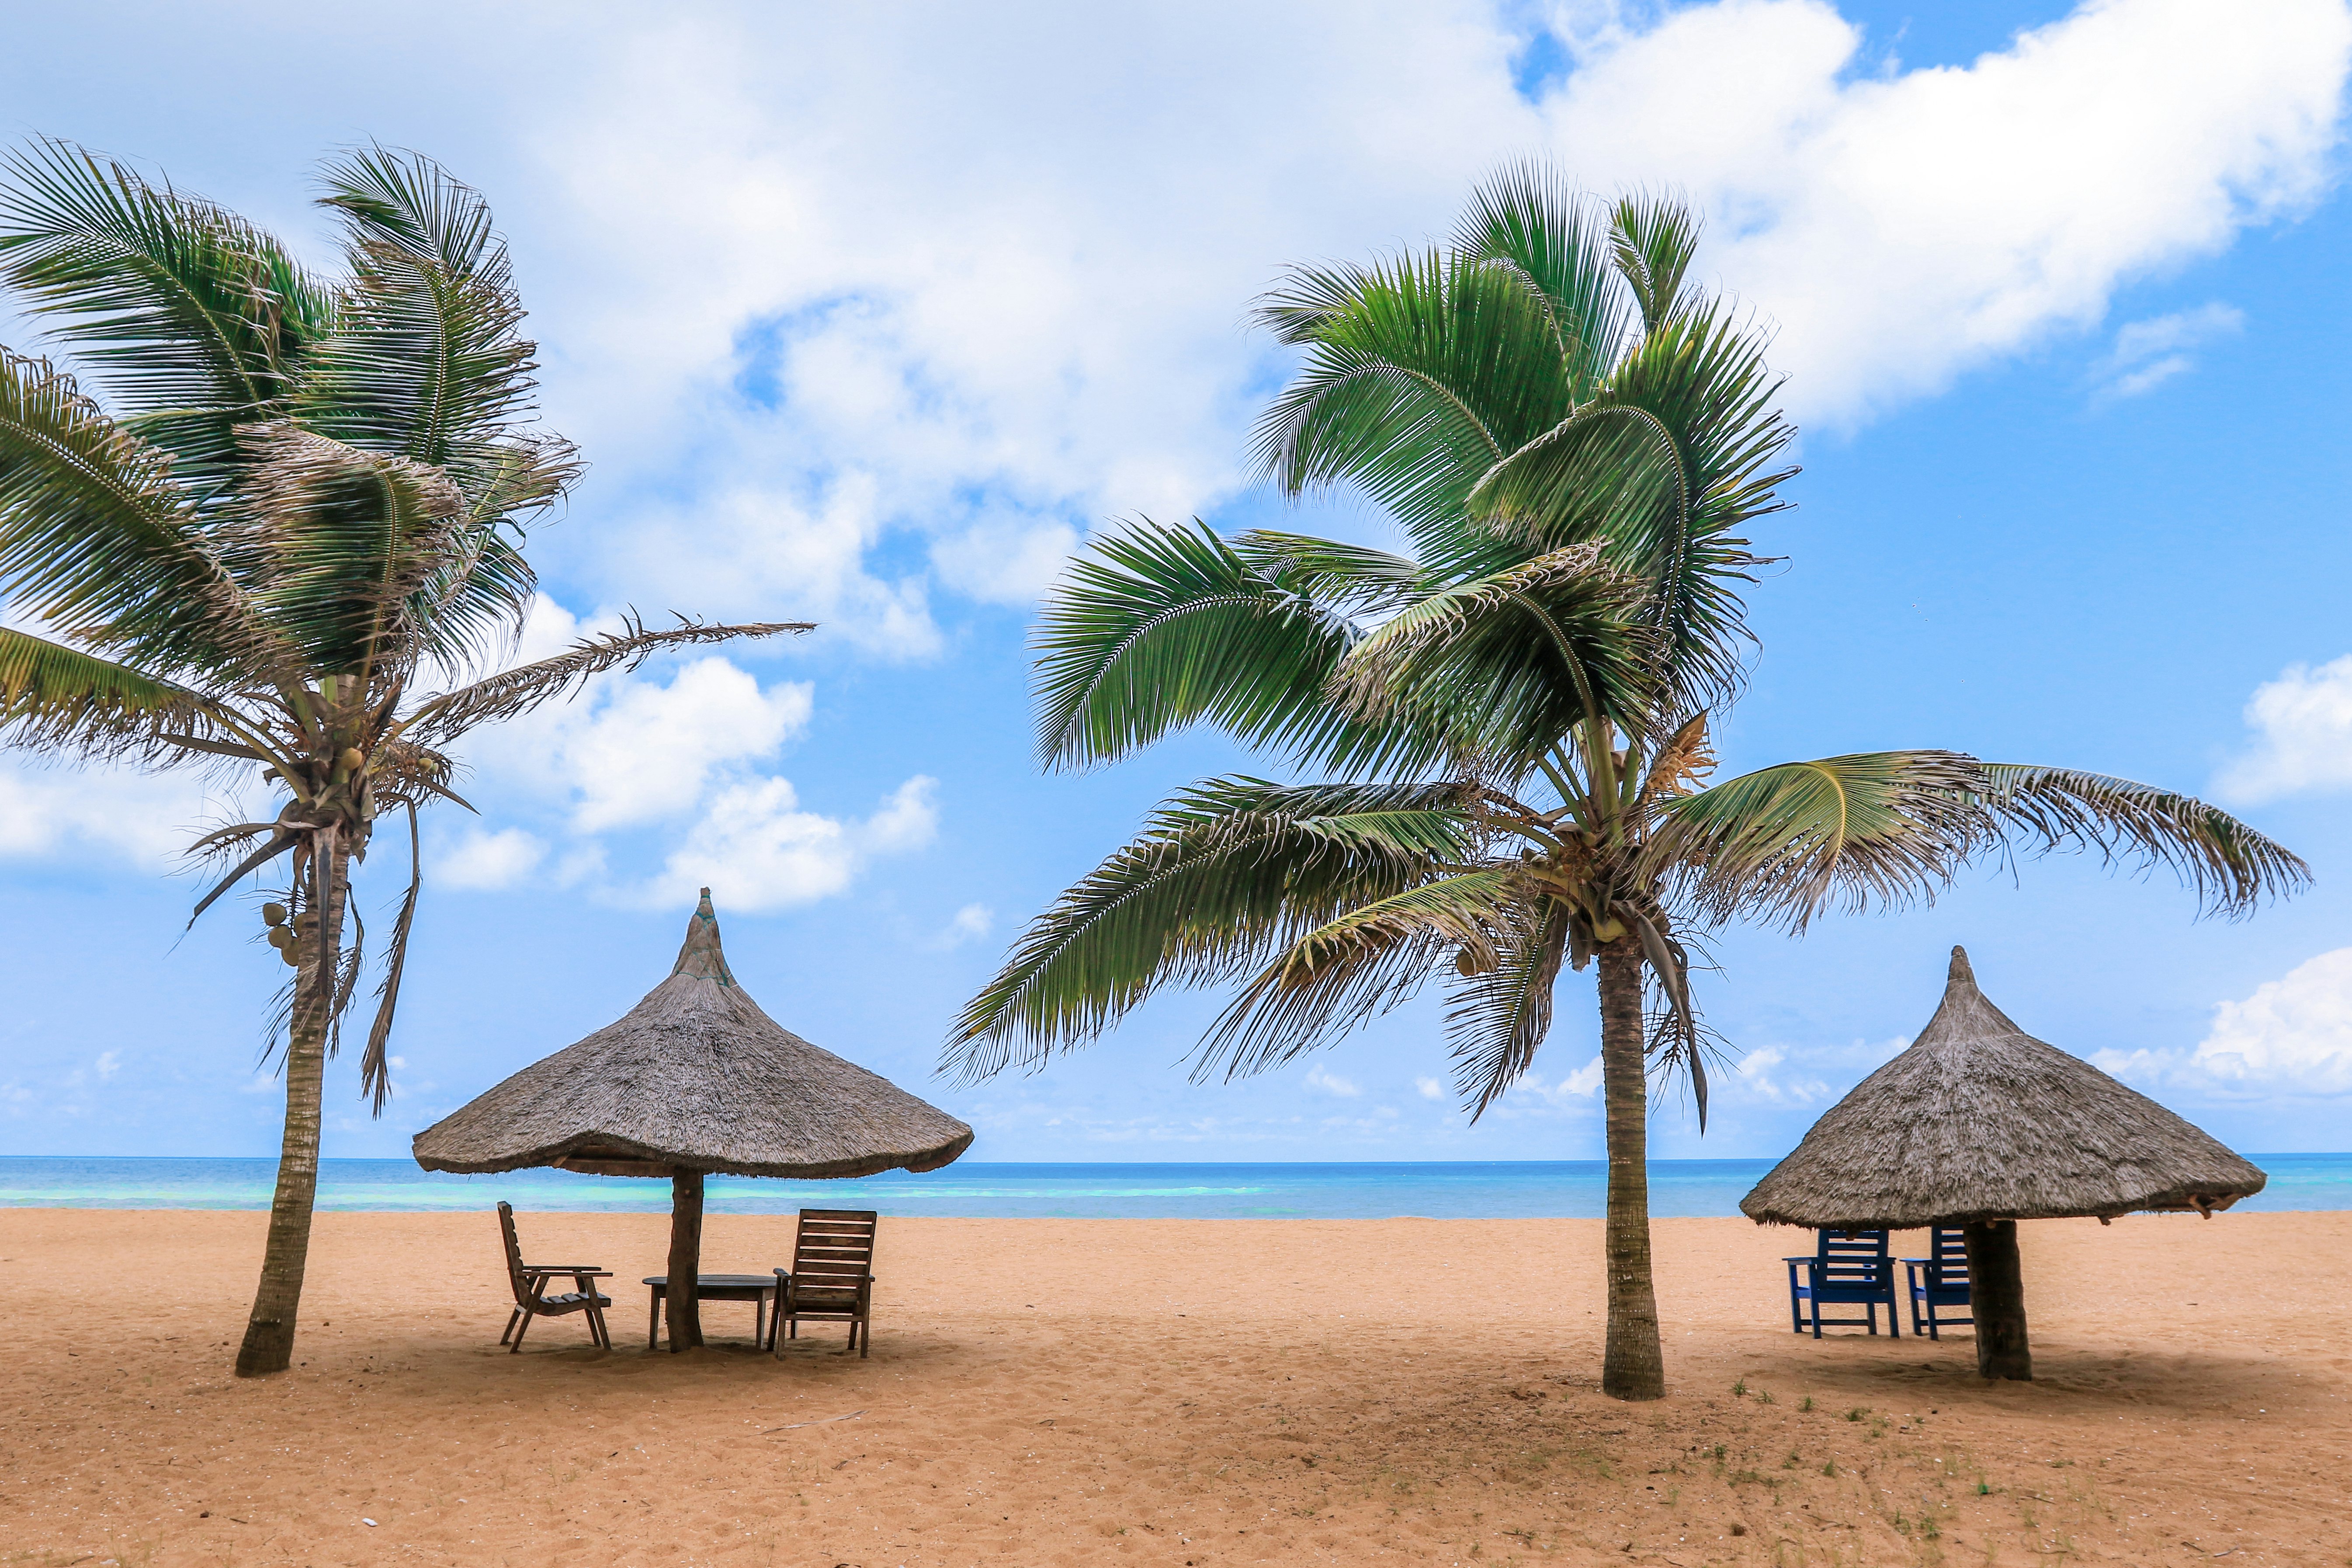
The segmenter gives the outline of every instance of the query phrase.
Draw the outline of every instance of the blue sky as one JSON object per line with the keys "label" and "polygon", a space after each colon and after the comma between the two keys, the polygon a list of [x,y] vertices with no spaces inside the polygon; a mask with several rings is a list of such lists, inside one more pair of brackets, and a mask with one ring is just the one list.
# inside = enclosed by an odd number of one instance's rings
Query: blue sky
{"label": "blue sky", "polygon": [[[2240,924],[2198,923],[2184,890],[2062,858],[1979,873],[1927,911],[1722,936],[1701,1002],[1741,1055],[1704,1140],[1672,1101],[1654,1122],[1662,1154],[1771,1155],[1927,1020],[1953,942],[2023,1027],[2109,1068],[2243,1149],[2346,1150],[2352,1098],[2352,623],[2347,616],[2351,219],[2339,189],[2349,17],[2340,0],[2158,0],[1927,7],[1730,0],[1699,5],[1202,5],[1134,16],[1097,7],[412,6],[390,33],[379,7],[20,7],[0,61],[0,135],[59,134],[134,159],[313,246],[307,179],[320,153],[368,137],[428,151],[488,194],[510,238],[541,353],[547,416],[595,465],[564,519],[534,538],[546,595],[535,647],[634,606],[823,622],[802,646],[655,665],[468,752],[481,818],[428,821],[428,883],[395,1050],[399,1098],[370,1121],[350,1061],[332,1069],[329,1154],[379,1155],[509,1071],[615,1017],[666,973],[696,885],[712,883],[737,973],[780,1022],[932,1097],[980,1128],[975,1159],[1595,1158],[1601,1148],[1589,978],[1572,976],[1532,1079],[1475,1128],[1453,1106],[1433,1004],[1406,1008],[1339,1050],[1258,1081],[1194,1087],[1177,1066],[1214,1002],[1173,994],[1049,1073],[956,1090],[929,1079],[946,1025],[1025,919],[1126,836],[1165,790],[1238,759],[1206,735],[1088,776],[1039,775],[1031,761],[1024,632],[1043,584],[1089,528],[1134,512],[1247,527],[1285,510],[1248,480],[1242,437],[1286,363],[1242,318],[1282,263],[1368,253],[1442,235],[1472,182],[1507,159],[1546,154],[1593,188],[1674,185],[1709,212],[1708,278],[1772,322],[1806,469],[1758,542],[1789,563],[1755,589],[1753,689],[1722,729],[1727,767],[1904,744],[2105,770],[2221,798],[2313,862],[2315,891]],[[192,888],[170,851],[226,806],[185,781],[58,773],[0,759],[0,1152],[271,1153],[282,1097],[254,1059],[278,965],[249,908],[223,907],[183,938]],[[1381,538],[1381,519],[1342,496],[1290,513],[1287,524]],[[403,856],[387,837],[362,898],[387,905]],[[0,342],[34,346],[0,308]]]}

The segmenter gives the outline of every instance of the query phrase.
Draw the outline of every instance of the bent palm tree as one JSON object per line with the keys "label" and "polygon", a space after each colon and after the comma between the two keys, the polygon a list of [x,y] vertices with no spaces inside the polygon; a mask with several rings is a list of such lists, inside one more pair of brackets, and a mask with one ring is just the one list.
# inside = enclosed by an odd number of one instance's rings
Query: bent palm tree
{"label": "bent palm tree", "polygon": [[0,742],[73,758],[153,766],[255,762],[284,802],[274,816],[208,833],[194,849],[230,867],[190,921],[242,878],[287,858],[287,897],[264,907],[271,943],[293,970],[285,1053],[287,1119],[263,1269],[236,1371],[250,1376],[289,1365],[316,1182],[323,1071],[363,967],[361,941],[345,945],[351,862],[364,858],[378,817],[395,810],[408,817],[410,880],[393,928],[360,1076],[379,1113],[390,1091],[386,1053],[418,891],[417,808],[453,795],[448,745],[475,726],[523,712],[670,647],[807,630],[805,624],[680,625],[588,638],[554,658],[436,692],[519,637],[535,583],[520,548],[524,522],[562,498],[579,470],[570,445],[527,426],[532,365],[503,245],[479,196],[424,158],[369,149],[329,164],[324,202],[342,217],[349,276],[329,280],[306,272],[275,239],[231,215],[58,142],[7,157],[0,181],[0,276],[32,310],[47,315],[114,406],[104,410],[58,364],[0,349],[0,591],[17,626],[0,627]]}
{"label": "bent palm tree", "polygon": [[1142,522],[1103,540],[1047,605],[1040,633],[1041,749],[1049,766],[1109,761],[1192,722],[1359,781],[1302,785],[1230,776],[1194,785],[1035,921],[960,1021],[947,1059],[968,1079],[1045,1061],[1097,1036],[1165,984],[1238,986],[1195,1056],[1198,1073],[1248,1074],[1322,1047],[1443,978],[1458,1084],[1475,1117],[1526,1071],[1549,1030],[1559,970],[1597,961],[1609,1175],[1607,1393],[1632,1400],[1664,1393],[1645,1204],[1647,1071],[1685,1070],[1705,1122],[1706,1077],[1683,936],[1738,918],[1801,927],[1824,908],[1895,907],[1933,894],[1978,855],[2068,844],[2179,868],[2209,908],[2236,913],[2306,879],[2292,854],[2201,803],[2116,779],[1927,751],[1840,757],[1774,767],[1708,786],[1707,710],[1736,691],[1747,551],[1732,530],[1779,504],[1769,464],[1786,441],[1756,343],[1682,283],[1695,227],[1676,206],[1628,200],[1598,220],[1539,176],[1518,174],[1481,190],[1451,253],[1385,267],[1300,273],[1263,315],[1308,351],[1304,369],[1261,425],[1261,456],[1286,489],[1347,479],[1386,502],[1416,546],[1411,558],[1267,531],[1239,538]]}

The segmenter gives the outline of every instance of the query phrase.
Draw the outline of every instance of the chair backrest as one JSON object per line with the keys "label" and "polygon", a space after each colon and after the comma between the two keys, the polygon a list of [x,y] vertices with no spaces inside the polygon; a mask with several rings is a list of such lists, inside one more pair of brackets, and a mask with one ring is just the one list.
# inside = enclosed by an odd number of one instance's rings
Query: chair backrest
{"label": "chair backrest", "polygon": [[1815,1276],[1825,1282],[1852,1282],[1874,1280],[1886,1276],[1890,1266],[1889,1247],[1890,1233],[1885,1229],[1860,1230],[1822,1229],[1819,1234]]}
{"label": "chair backrest", "polygon": [[854,1290],[863,1284],[871,1269],[878,1211],[804,1209],[801,1210],[792,1274],[796,1289]]}
{"label": "chair backrest", "polygon": [[1937,1283],[1965,1284],[1969,1279],[1969,1266],[1965,1242],[1965,1231],[1960,1227],[1937,1227],[1934,1229],[1930,1263],[1931,1274]]}
{"label": "chair backrest", "polygon": [[502,1200],[496,1205],[501,1229],[507,1268],[514,1298],[519,1305],[527,1304],[530,1299],[510,1204]]}

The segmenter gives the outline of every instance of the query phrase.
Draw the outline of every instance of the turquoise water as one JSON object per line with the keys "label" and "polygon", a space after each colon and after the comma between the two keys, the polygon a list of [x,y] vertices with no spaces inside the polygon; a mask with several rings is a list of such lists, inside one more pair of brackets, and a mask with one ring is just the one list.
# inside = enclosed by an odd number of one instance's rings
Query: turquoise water
{"label": "turquoise water", "polygon": [[[962,1162],[935,1172],[822,1183],[712,1176],[707,1204],[716,1213],[790,1213],[804,1205],[874,1208],[893,1215],[1132,1217],[1597,1217],[1604,1211],[1605,1167],[1599,1162],[1266,1163],[1020,1163]],[[271,1160],[0,1157],[0,1207],[267,1209],[277,1163]],[[322,1160],[318,1206],[330,1210],[479,1210],[503,1198],[523,1210],[661,1211],[671,1202],[667,1181],[597,1177],[544,1169],[477,1177],[426,1173],[406,1160]],[[1652,1214],[1663,1217],[1736,1215],[1738,1200],[1773,1165],[1772,1160],[1655,1161],[1650,1170]],[[2270,1175],[2270,1185],[2241,1210],[2352,1209],[2352,1154],[2251,1154]]]}

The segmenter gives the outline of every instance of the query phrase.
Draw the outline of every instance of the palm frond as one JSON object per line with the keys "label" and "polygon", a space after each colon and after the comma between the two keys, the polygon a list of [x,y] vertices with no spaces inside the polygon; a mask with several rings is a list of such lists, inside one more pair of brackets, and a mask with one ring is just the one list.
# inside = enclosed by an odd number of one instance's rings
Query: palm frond
{"label": "palm frond", "polygon": [[1455,1084],[1474,1121],[1524,1075],[1548,1035],[1553,1010],[1555,988],[1568,943],[1571,912],[1569,905],[1553,899],[1517,900],[1499,906],[1495,962],[1479,966],[1449,987],[1445,1026],[1455,1064]]}
{"label": "palm frond", "polygon": [[1307,347],[1302,365],[1256,425],[1251,447],[1258,468],[1290,497],[1343,483],[1357,486],[1397,517],[1425,563],[1441,571],[1492,550],[1483,530],[1465,528],[1462,502],[1471,485],[1496,460],[1572,412],[1572,393],[1549,303],[1513,271],[1433,252],[1397,257],[1373,266],[1294,268],[1285,283],[1260,301],[1255,317],[1285,341]]}
{"label": "palm frond", "polygon": [[1634,297],[1645,331],[1654,331],[1699,307],[1700,295],[1685,281],[1696,255],[1702,226],[1697,215],[1684,201],[1638,192],[1621,196],[1610,212],[1610,249],[1614,268]]}
{"label": "palm frond", "polygon": [[411,877],[398,912],[385,962],[384,976],[378,989],[379,1006],[371,1026],[361,1065],[362,1092],[372,1099],[372,1113],[380,1117],[390,1099],[388,1044],[397,1005],[411,931],[421,889],[421,852],[415,804],[411,800],[406,805],[411,847]]}
{"label": "palm frond", "polygon": [[1290,941],[1354,909],[1426,882],[1475,851],[1478,833],[1461,808],[1462,791],[1447,784],[1285,785],[1244,777],[1211,779],[1181,793],[1156,812],[1142,834],[1072,887],[1024,932],[992,981],[964,1008],[944,1053],[943,1068],[971,1082],[1018,1064],[1033,1068],[1097,1037],[1162,985],[1205,985],[1245,973]]}
{"label": "palm frond", "polygon": [[184,731],[210,724],[218,706],[200,694],[127,666],[19,630],[0,626],[0,743],[76,755],[89,761],[107,761],[135,757],[154,765],[184,760],[193,752],[212,752],[226,744]]}
{"label": "palm frond", "polygon": [[1644,846],[1643,870],[1671,890],[1666,901],[1716,923],[1748,917],[1799,931],[1827,907],[1856,912],[1871,907],[1896,908],[1934,897],[1985,833],[1985,816],[1971,796],[1984,780],[1976,760],[1950,751],[1908,751],[1834,757],[1762,769],[1666,803]]}
{"label": "palm frond", "polygon": [[1513,271],[1542,301],[1559,347],[1570,398],[1579,404],[1591,396],[1631,337],[1625,289],[1612,264],[1610,225],[1560,173],[1540,160],[1510,164],[1477,186],[1452,236],[1454,249],[1475,261]]}
{"label": "palm frond", "polygon": [[1672,693],[1685,710],[1718,704],[1738,691],[1742,647],[1750,641],[1740,591],[1759,562],[1738,531],[1752,519],[1785,509],[1777,488],[1797,470],[1771,467],[1796,432],[1770,405],[1779,384],[1763,362],[1762,341],[1719,307],[1685,311],[1649,332],[1615,367],[1595,399],[1507,455],[1482,474],[1465,504],[1502,535],[1538,551],[1606,538],[1610,565],[1649,584],[1652,600],[1643,617],[1657,632]]}
{"label": "palm frond", "polygon": [[362,671],[385,659],[404,667],[408,655],[404,613],[411,596],[446,566],[463,515],[464,500],[442,470],[397,456],[361,449],[287,421],[248,427],[242,435],[254,458],[242,495],[247,510],[224,535],[224,556],[301,671]]}
{"label": "palm frond", "polygon": [[1368,563],[1328,552],[1302,561],[1278,542],[1256,536],[1231,545],[1205,526],[1178,527],[1139,520],[1098,537],[1046,602],[1034,635],[1040,759],[1047,766],[1082,766],[1118,759],[1190,724],[1213,723],[1244,742],[1345,773],[1384,766],[1411,772],[1440,756],[1443,749],[1404,722],[1364,723],[1332,710],[1323,682],[1358,635],[1347,611],[1369,595],[1392,593],[1396,557],[1371,563],[1379,577],[1359,570]]}
{"label": "palm frond", "polygon": [[422,702],[396,728],[409,741],[426,745],[443,744],[482,723],[509,719],[561,698],[596,674],[614,669],[631,669],[665,649],[808,632],[815,623],[755,623],[734,625],[697,622],[681,616],[676,627],[653,632],[632,616],[622,631],[583,638],[563,653],[482,679]]}
{"label": "palm frond", "polygon": [[59,322],[53,333],[112,396],[126,429],[173,457],[178,480],[200,505],[217,495],[238,467],[236,426],[283,412],[305,346],[327,330],[333,318],[333,297],[268,235],[211,204],[152,184],[132,169],[62,141],[42,138],[25,150],[0,154],[0,277],[35,310]]}
{"label": "palm frond", "polygon": [[1419,598],[1350,650],[1333,673],[1328,688],[1341,707],[1376,722],[1397,711],[1450,715],[1447,739],[1465,765],[1523,773],[1588,718],[1638,727],[1654,706],[1644,636],[1634,619],[1642,601],[1639,584],[1601,567],[1597,542],[1554,552],[1491,575],[1454,584]]}
{"label": "palm frond", "polygon": [[530,397],[533,346],[516,331],[524,315],[511,281],[511,267],[483,198],[428,158],[372,146],[349,153],[326,165],[323,204],[344,215],[352,279],[336,331],[311,351],[298,411],[306,424],[351,445],[448,469],[468,493],[497,461],[498,445]]}
{"label": "palm frond", "polygon": [[239,592],[203,538],[186,498],[174,480],[172,457],[118,426],[79,391],[72,378],[44,360],[24,358],[0,348],[0,595],[64,627],[97,628],[101,641],[152,670],[215,663],[252,637],[251,622]]}
{"label": "palm frond", "polygon": [[2263,899],[2289,896],[2311,884],[2311,868],[2299,857],[2242,822],[2195,798],[2112,776],[2041,765],[1984,763],[1979,798],[2004,842],[2022,834],[2040,850],[2072,848],[2096,853],[2108,864],[2118,860],[2172,869],[2191,888],[2203,911],[2238,918],[2252,912]]}
{"label": "palm frond", "polygon": [[1276,1068],[1337,1040],[1417,994],[1449,952],[1463,952],[1491,963],[1508,906],[1525,897],[1527,881],[1517,867],[1495,867],[1444,875],[1362,903],[1297,936],[1244,986],[1217,1018],[1193,1055],[1195,1082],[1220,1076],[1228,1080]]}

